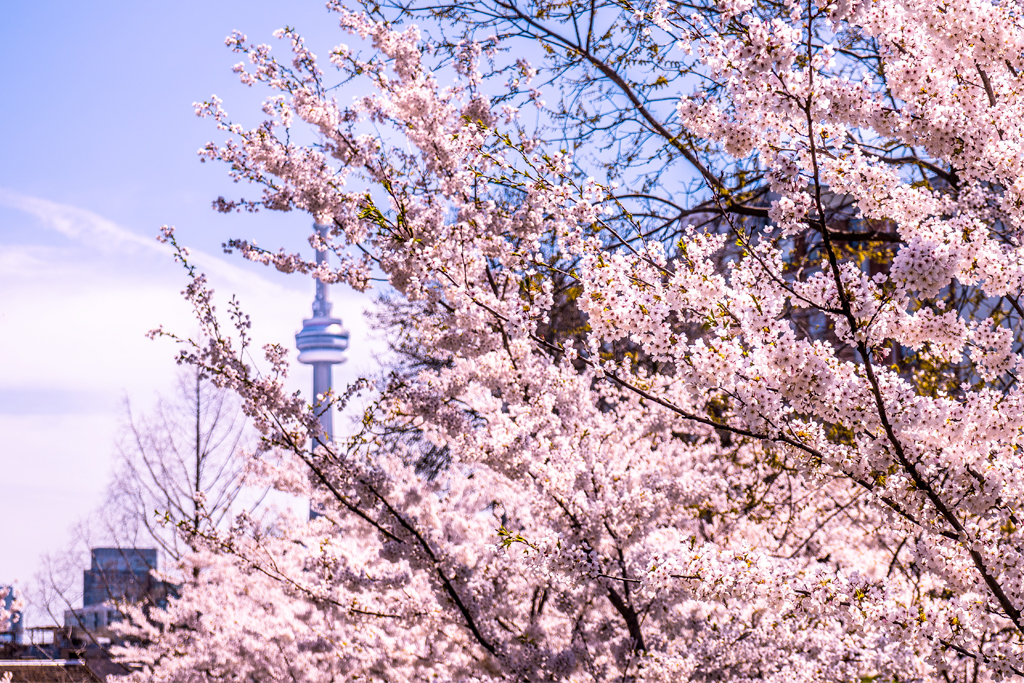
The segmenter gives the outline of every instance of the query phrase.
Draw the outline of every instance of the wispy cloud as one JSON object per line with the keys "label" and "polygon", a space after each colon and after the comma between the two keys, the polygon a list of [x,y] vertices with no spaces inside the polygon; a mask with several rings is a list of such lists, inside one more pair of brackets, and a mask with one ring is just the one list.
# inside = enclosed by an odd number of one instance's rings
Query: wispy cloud
{"label": "wispy cloud", "polygon": [[[29,243],[5,245],[0,254],[0,326],[13,332],[0,337],[0,391],[16,392],[5,399],[0,395],[0,415],[18,404],[35,413],[46,401],[28,400],[20,393],[30,388],[116,395],[120,390],[141,391],[154,382],[161,356],[143,334],[160,324],[185,335],[196,326],[192,312],[179,293],[185,277],[173,264],[171,247],[88,210],[0,187],[0,206],[33,216],[42,228],[66,236],[70,243],[58,246],[44,236]],[[313,283],[292,277],[289,288],[249,267],[243,268],[221,257],[193,249],[189,258],[208,275],[215,290],[237,294],[256,324],[252,332],[258,342],[289,342],[308,313]],[[372,303],[372,296],[337,287],[335,293],[335,314],[343,318],[353,337],[349,363],[335,372],[339,387],[348,379],[376,367],[365,311]],[[77,412],[82,404],[56,401],[53,408]]]}
{"label": "wispy cloud", "polygon": [[[70,399],[71,394],[114,398],[123,391],[138,393],[160,385],[173,371],[168,347],[145,339],[145,332],[160,325],[187,336],[196,328],[193,313],[179,293],[186,276],[172,261],[172,248],[86,209],[0,188],[0,204],[8,221],[29,220],[37,226],[26,242],[5,244],[0,251],[0,327],[8,333],[0,336],[0,414],[24,411],[80,412],[90,401],[99,406],[103,401]],[[264,276],[253,267],[242,268],[227,259],[192,249],[190,260],[207,275],[216,291],[236,294],[258,325],[253,331],[260,342],[288,342],[300,324],[311,297],[300,289],[272,281],[272,272]]]}
{"label": "wispy cloud", "polygon": [[121,251],[142,248],[150,251],[170,254],[169,248],[153,239],[147,239],[95,213],[78,207],[59,203],[0,187],[0,205],[27,213],[37,218],[41,224],[67,237],[105,251]]}
{"label": "wispy cloud", "polygon": [[[0,187],[0,206],[23,212],[36,218],[42,226],[65,236],[86,247],[111,255],[133,255],[143,252],[164,257],[171,261],[173,250],[169,245],[158,242],[154,237],[143,236],[100,215],[86,209],[37,197]],[[259,295],[283,294],[286,288],[248,270],[239,267],[217,256],[199,250],[191,249],[191,260],[203,271],[215,279],[231,287],[240,287]]]}

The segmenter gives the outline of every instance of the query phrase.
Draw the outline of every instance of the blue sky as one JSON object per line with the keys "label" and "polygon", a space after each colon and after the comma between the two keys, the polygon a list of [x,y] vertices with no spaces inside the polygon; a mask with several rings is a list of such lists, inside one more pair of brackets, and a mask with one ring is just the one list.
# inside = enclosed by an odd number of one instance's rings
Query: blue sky
{"label": "blue sky", "polygon": [[[246,189],[229,182],[223,165],[199,163],[195,151],[220,135],[209,122],[195,118],[191,104],[216,93],[244,125],[258,121],[262,92],[239,85],[229,67],[240,59],[224,47],[223,39],[233,28],[273,45],[272,31],[286,25],[297,28],[318,55],[345,39],[321,0],[281,2],[223,0],[129,1],[93,0],[89,2],[0,0],[0,63],[4,64],[0,143],[0,514],[0,583],[31,580],[42,552],[58,552],[67,542],[67,530],[99,502],[109,473],[123,399],[143,406],[170,384],[174,371],[172,346],[147,340],[143,333],[159,324],[188,333],[194,326],[178,293],[185,284],[184,274],[154,237],[162,224],[176,225],[180,241],[195,249],[198,262],[223,298],[236,292],[253,318],[256,340],[291,343],[312,298],[312,281],[280,275],[221,253],[220,244],[232,237],[256,238],[263,246],[302,247],[310,221],[300,214],[220,215],[209,207],[217,195],[236,196]],[[335,370],[335,384],[372,369],[372,344],[362,313],[373,297],[334,288],[335,310],[352,333],[350,363]],[[307,388],[309,369],[297,366],[292,378],[295,388]]]}

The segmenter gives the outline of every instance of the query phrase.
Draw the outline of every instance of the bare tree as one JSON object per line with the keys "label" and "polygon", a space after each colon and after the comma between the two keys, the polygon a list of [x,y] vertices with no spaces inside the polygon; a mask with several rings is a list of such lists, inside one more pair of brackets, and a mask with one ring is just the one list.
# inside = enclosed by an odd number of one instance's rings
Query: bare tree
{"label": "bare tree", "polygon": [[117,463],[100,516],[107,536],[120,548],[149,543],[158,546],[170,560],[178,560],[188,550],[174,527],[184,523],[195,529],[207,523],[218,527],[229,517],[245,487],[238,451],[252,444],[238,401],[193,370],[183,368],[172,396],[159,398],[152,411],[141,415],[134,411],[130,401],[125,401],[125,427],[118,446]]}
{"label": "bare tree", "polygon": [[[246,489],[240,452],[255,443],[236,396],[214,385],[193,368],[182,367],[172,393],[159,396],[151,410],[139,412],[128,399],[124,404],[124,425],[117,443],[115,464],[102,504],[88,517],[73,527],[67,549],[44,557],[29,597],[34,618],[49,618],[55,625],[66,621],[66,613],[80,605],[109,600],[115,603],[139,598],[138,590],[126,591],[121,579],[97,570],[91,549],[103,546],[119,549],[158,548],[163,558],[162,574],[172,580],[181,560],[191,549],[178,528],[199,529],[223,525],[243,506],[250,511],[261,503],[267,491]],[[125,563],[138,562],[142,554],[130,553],[123,558]],[[86,595],[91,588],[82,584],[85,571],[93,581],[91,597]]]}

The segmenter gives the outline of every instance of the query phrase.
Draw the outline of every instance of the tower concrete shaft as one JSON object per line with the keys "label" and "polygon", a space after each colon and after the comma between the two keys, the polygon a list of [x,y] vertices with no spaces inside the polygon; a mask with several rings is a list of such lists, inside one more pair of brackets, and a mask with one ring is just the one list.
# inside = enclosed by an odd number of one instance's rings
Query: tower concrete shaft
{"label": "tower concrete shaft", "polygon": [[[340,319],[331,317],[332,304],[329,300],[328,285],[317,278],[315,297],[312,308],[312,317],[303,321],[303,328],[296,336],[297,347],[300,352],[298,358],[299,362],[313,366],[313,405],[320,423],[320,432],[313,446],[333,443],[333,413],[331,404],[332,378],[332,366],[344,362],[349,336]],[[316,264],[321,265],[326,264],[328,255],[325,250],[316,250]],[[315,227],[322,239],[326,238],[329,226],[318,223]]]}
{"label": "tower concrete shaft", "polygon": [[333,425],[333,414],[326,400],[321,401],[321,397],[328,395],[332,388],[332,364],[324,362],[313,363],[313,389],[315,400],[315,404],[323,437],[323,444],[332,443],[334,438]]}

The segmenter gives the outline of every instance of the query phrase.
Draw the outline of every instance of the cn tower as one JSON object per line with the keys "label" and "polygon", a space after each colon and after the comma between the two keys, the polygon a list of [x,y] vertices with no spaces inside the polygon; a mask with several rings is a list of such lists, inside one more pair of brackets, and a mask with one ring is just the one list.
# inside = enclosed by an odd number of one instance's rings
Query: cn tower
{"label": "cn tower", "polygon": [[[329,299],[328,285],[317,279],[316,292],[312,308],[312,317],[303,321],[302,330],[296,334],[296,344],[299,351],[298,362],[313,365],[313,405],[320,421],[321,433],[312,446],[333,443],[333,417],[329,398],[325,396],[332,388],[332,366],[346,361],[344,353],[348,345],[349,334],[342,326],[342,321],[331,316],[332,305]],[[328,255],[326,251],[316,250],[316,265],[325,264]],[[322,238],[326,238],[329,226],[316,223],[315,228]]]}

